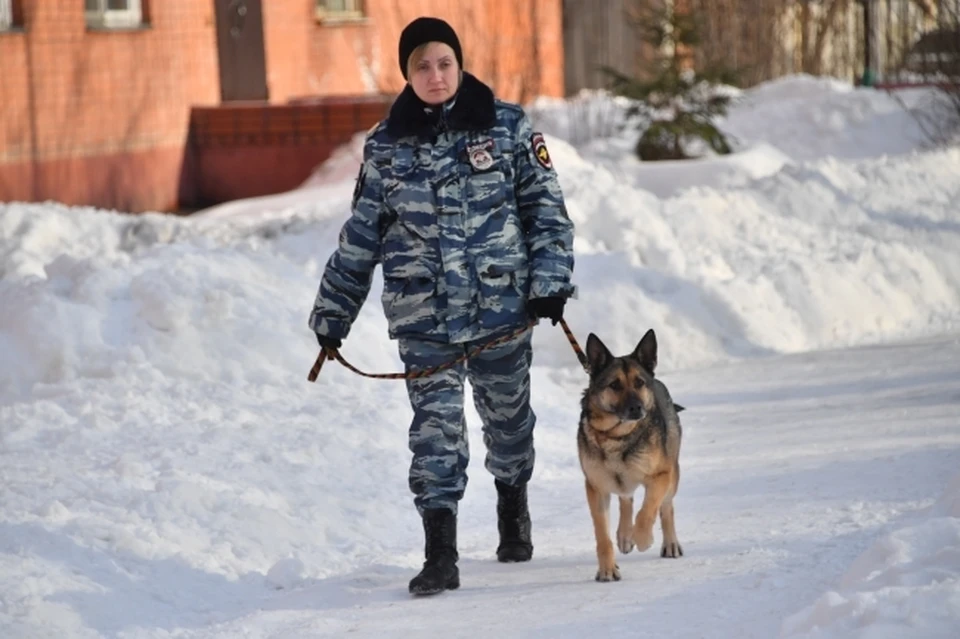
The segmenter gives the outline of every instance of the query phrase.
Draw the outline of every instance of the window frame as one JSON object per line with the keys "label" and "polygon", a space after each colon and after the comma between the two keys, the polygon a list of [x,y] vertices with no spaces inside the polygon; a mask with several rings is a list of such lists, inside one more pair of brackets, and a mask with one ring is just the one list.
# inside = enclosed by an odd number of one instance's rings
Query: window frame
{"label": "window frame", "polygon": [[15,15],[14,0],[0,0],[0,32],[9,31],[13,30],[17,25],[15,19]]}
{"label": "window frame", "polygon": [[367,19],[364,9],[364,0],[344,0],[344,3],[352,6],[352,8],[341,10],[331,10],[326,5],[326,0],[315,0],[315,12],[316,18],[319,22],[328,23],[351,23],[362,22]]}
{"label": "window frame", "polygon": [[98,9],[89,10],[84,2],[84,11],[86,26],[91,29],[133,29],[142,27],[145,23],[144,18],[143,4],[142,0],[127,0],[129,7],[125,9],[108,9],[108,0],[93,0],[99,5]]}

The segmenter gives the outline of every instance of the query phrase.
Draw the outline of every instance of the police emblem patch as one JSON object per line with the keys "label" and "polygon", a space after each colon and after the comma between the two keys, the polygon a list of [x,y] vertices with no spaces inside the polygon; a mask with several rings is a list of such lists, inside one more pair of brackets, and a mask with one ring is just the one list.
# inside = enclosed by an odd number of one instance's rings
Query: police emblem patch
{"label": "police emblem patch", "polygon": [[548,152],[543,135],[540,133],[534,133],[531,138],[531,142],[534,154],[537,160],[545,169],[553,169],[552,161]]}
{"label": "police emblem patch", "polygon": [[491,168],[494,163],[494,159],[491,150],[494,146],[494,140],[487,140],[477,144],[467,146],[467,157],[472,167],[477,171],[485,171]]}

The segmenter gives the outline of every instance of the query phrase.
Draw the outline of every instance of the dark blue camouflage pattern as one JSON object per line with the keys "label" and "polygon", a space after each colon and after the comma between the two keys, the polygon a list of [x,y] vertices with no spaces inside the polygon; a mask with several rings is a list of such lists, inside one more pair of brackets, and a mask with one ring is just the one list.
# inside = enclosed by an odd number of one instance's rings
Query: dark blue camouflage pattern
{"label": "dark blue camouflage pattern", "polygon": [[[529,402],[530,395],[531,331],[527,331],[507,342],[480,352],[465,363],[428,377],[407,380],[407,391],[415,413],[409,432],[409,446],[413,456],[408,482],[418,510],[444,508],[457,512],[457,505],[466,488],[469,457],[467,428],[464,412],[464,379],[470,380],[474,403],[482,422],[483,438],[487,451],[485,467],[495,477],[511,485],[529,481],[534,465],[533,431],[536,419]],[[477,344],[448,344],[426,340],[400,339],[399,344],[401,358],[408,369],[417,370],[452,361]]]}
{"label": "dark blue camouflage pattern", "polygon": [[[520,106],[495,101],[496,125],[480,131],[444,131],[427,140],[420,136],[392,137],[385,121],[368,133],[351,216],[342,228],[338,248],[328,260],[309,322],[312,329],[328,337],[345,338],[369,292],[374,266],[381,263],[384,283],[381,299],[391,338],[414,337],[457,343],[471,341],[526,322],[525,304],[528,297],[569,296],[573,293],[573,224],[569,221],[554,170],[538,161],[532,146],[534,131]],[[469,152],[484,149],[492,161],[489,167],[472,165]]]}

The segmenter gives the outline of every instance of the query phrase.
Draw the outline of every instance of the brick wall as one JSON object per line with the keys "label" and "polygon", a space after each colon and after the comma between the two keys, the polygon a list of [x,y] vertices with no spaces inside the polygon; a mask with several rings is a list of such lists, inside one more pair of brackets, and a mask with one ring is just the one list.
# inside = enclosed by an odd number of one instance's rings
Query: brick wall
{"label": "brick wall", "polygon": [[234,199],[288,191],[300,185],[338,147],[349,142],[356,133],[367,129],[384,117],[392,101],[392,96],[326,98],[265,108],[259,105],[240,104],[195,108],[192,113],[187,154],[189,170],[181,183],[180,199],[181,205],[196,208]]}
{"label": "brick wall", "polygon": [[[267,81],[271,102],[276,103],[286,102],[290,97],[318,93],[311,90],[308,81],[311,71],[310,67],[311,63],[307,56],[310,39],[318,28],[314,15],[312,0],[268,0],[263,2],[264,26],[264,36],[267,66]],[[324,66],[330,65],[334,60],[323,61]]]}
{"label": "brick wall", "polygon": [[0,199],[57,200],[72,204],[90,203],[123,210],[174,209],[190,106],[198,104],[214,104],[218,98],[218,77],[212,4],[191,0],[154,0],[147,5],[149,27],[124,31],[95,31],[86,28],[82,0],[22,0],[25,32],[0,35],[2,122],[0,126]]}
{"label": "brick wall", "polygon": [[[31,98],[28,89],[29,71],[27,40],[21,32],[0,33],[0,102],[0,176],[0,200],[5,193],[21,199],[30,199],[34,192],[33,174],[29,169],[33,155],[33,139],[35,131],[30,122]],[[4,164],[12,166],[16,164],[18,170],[3,171]]]}
{"label": "brick wall", "polygon": [[[563,96],[562,0],[365,0],[366,17],[360,22],[334,24],[316,20],[314,0],[263,0],[265,52],[270,105],[229,104],[221,117],[210,111],[220,100],[214,0],[143,0],[148,24],[144,28],[122,31],[97,31],[86,28],[82,0],[17,0],[25,29],[0,34],[0,200],[51,200],[131,211],[172,210],[185,204],[274,192],[298,184],[353,132],[340,128],[275,137],[277,122],[308,124],[337,110],[350,113],[341,122],[358,122],[357,131],[369,128],[375,110],[386,108],[383,95],[392,96],[404,86],[395,55],[401,27],[418,15],[435,15],[449,20],[463,39],[465,68],[493,86],[500,98],[523,102],[539,94]],[[247,123],[227,134],[207,135],[216,122],[235,122],[240,112],[268,127],[250,137]],[[314,99],[323,96],[371,96],[377,107],[348,108],[342,103]]]}
{"label": "brick wall", "polygon": [[[361,23],[321,24],[311,32],[309,39],[309,62],[304,90],[309,93],[332,94],[367,93],[372,92],[397,93],[405,84],[397,62],[397,46],[401,30],[411,20],[424,14],[446,19],[458,33],[464,52],[464,68],[493,86],[500,98],[523,102],[537,95],[564,96],[563,67],[562,0],[365,0],[367,19]],[[281,0],[280,4],[288,3],[292,0]]]}

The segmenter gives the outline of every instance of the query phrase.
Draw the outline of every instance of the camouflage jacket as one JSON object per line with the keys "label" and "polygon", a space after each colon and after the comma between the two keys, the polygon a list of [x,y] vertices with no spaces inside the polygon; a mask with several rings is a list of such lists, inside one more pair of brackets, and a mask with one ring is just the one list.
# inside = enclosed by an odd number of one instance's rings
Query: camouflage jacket
{"label": "camouflage jacket", "polygon": [[383,273],[382,303],[391,338],[416,337],[455,343],[473,340],[525,323],[527,298],[572,295],[573,226],[567,215],[558,181],[541,135],[533,131],[522,107],[496,100],[490,88],[466,72],[456,99],[451,108],[427,109],[408,86],[397,98],[387,119],[375,126],[366,137],[363,162],[354,191],[351,215],[340,232],[339,245],[326,265],[309,323],[314,332],[344,339],[369,292],[374,266],[379,263]]}

